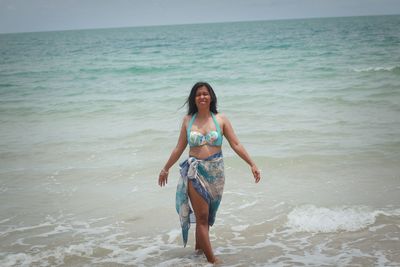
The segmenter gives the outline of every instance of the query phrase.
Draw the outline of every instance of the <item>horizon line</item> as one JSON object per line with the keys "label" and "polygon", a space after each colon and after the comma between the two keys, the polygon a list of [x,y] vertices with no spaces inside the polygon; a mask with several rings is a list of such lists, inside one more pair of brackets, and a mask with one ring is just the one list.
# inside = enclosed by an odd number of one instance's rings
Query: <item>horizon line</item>
{"label": "horizon line", "polygon": [[189,25],[217,24],[230,23],[252,22],[275,21],[299,20],[316,19],[342,18],[359,17],[366,17],[389,16],[399,16],[399,13],[394,13],[392,14],[380,14],[358,15],[331,16],[321,17],[317,16],[305,17],[285,18],[269,19],[241,20],[223,21],[205,22],[183,23],[161,24],[149,24],[143,25],[125,26],[89,28],[64,29],[56,30],[47,30],[31,31],[9,32],[0,32],[0,34],[13,34],[36,33],[44,33],[55,32],[76,31],[80,31],[101,30],[116,29],[135,28],[158,27],[180,26]]}

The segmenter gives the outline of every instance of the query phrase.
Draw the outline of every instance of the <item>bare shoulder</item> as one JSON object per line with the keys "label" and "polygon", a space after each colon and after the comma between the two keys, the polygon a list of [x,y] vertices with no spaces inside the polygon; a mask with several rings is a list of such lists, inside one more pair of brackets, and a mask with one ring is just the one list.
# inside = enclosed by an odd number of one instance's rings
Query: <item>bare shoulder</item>
{"label": "bare shoulder", "polygon": [[224,113],[219,113],[215,115],[217,116],[216,117],[218,122],[219,123],[222,130],[224,132],[227,126],[230,125],[229,119],[227,117]]}
{"label": "bare shoulder", "polygon": [[191,115],[185,115],[182,120],[182,126],[183,124],[186,128],[188,124],[188,123],[191,118]]}

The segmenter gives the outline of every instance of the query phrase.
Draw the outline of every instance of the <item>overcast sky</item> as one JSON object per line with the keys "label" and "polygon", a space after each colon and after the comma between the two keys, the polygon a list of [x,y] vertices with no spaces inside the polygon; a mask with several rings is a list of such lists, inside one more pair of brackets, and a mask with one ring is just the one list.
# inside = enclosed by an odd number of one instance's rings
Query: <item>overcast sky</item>
{"label": "overcast sky", "polygon": [[130,26],[178,24],[214,22],[283,19],[296,18],[371,15],[392,14],[400,14],[400,0],[0,0],[0,33],[77,29],[123,27]]}

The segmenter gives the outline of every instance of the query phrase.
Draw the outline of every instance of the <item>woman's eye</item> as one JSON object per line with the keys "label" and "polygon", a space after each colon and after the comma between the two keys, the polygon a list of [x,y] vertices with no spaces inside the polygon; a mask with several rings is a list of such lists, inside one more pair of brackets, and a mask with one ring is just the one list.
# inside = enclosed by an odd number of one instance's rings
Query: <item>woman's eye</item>
{"label": "woman's eye", "polygon": [[209,93],[205,92],[206,93],[202,93],[196,94],[196,98],[197,97],[205,96],[204,97],[211,95]]}

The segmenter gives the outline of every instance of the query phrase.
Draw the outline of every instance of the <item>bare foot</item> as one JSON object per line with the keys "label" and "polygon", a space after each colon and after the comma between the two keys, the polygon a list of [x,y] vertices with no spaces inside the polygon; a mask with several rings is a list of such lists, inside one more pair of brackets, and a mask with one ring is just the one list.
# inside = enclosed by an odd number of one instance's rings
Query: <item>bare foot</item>
{"label": "bare foot", "polygon": [[199,256],[204,254],[204,251],[201,249],[196,249],[195,252],[196,255]]}
{"label": "bare foot", "polygon": [[223,263],[223,261],[216,257],[215,256],[213,262],[210,263],[213,263],[214,266],[217,266]]}

